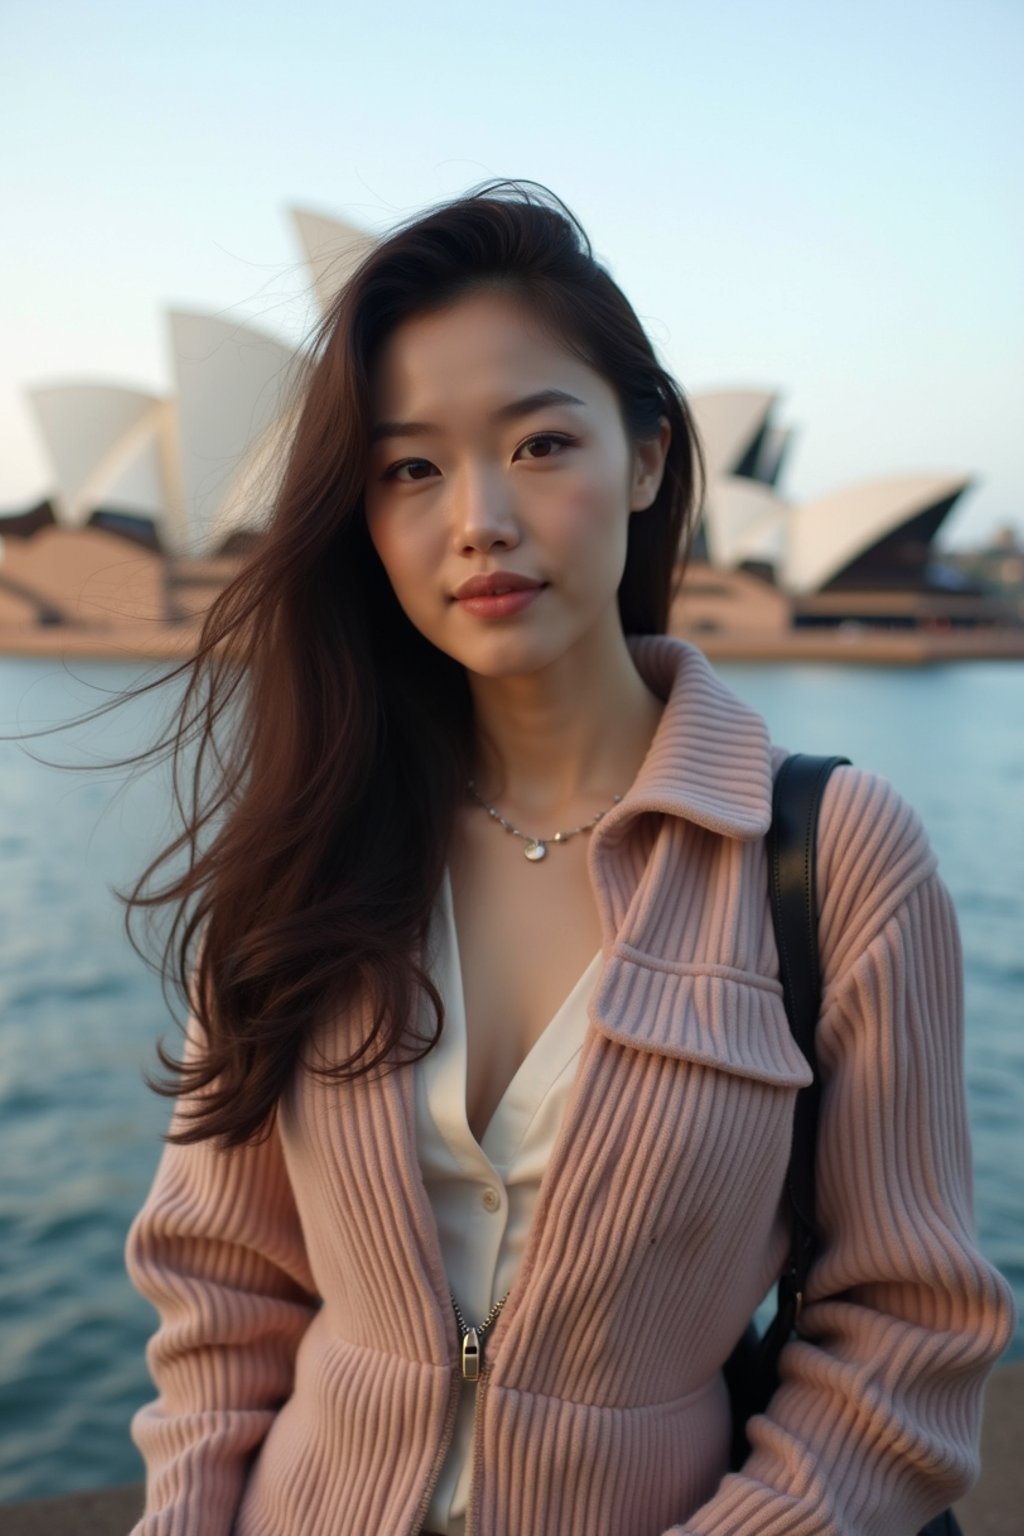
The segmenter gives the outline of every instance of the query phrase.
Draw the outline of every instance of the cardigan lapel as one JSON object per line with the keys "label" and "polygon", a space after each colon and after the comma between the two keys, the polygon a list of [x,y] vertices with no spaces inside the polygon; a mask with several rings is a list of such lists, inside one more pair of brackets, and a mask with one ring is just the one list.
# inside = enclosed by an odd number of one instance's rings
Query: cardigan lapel
{"label": "cardigan lapel", "polygon": [[770,825],[773,787],[769,734],[762,718],[724,686],[699,648],[679,638],[657,634],[627,637],[626,642],[638,673],[666,705],[645,759],[631,788],[595,828],[591,846],[617,843],[630,819],[643,810],[679,816],[723,836],[751,840],[764,835]]}
{"label": "cardigan lapel", "polygon": [[[634,663],[652,690],[665,698],[666,706],[647,755],[631,789],[595,829],[588,855],[592,881],[605,923],[606,959],[590,1001],[589,1017],[600,1033],[619,1043],[785,1087],[799,1087],[813,1076],[789,1029],[778,973],[765,974],[768,917],[765,836],[772,821],[773,765],[783,750],[773,749],[764,720],[726,688],[697,648],[672,636],[627,637]],[[762,908],[762,920],[748,910],[752,903]]]}

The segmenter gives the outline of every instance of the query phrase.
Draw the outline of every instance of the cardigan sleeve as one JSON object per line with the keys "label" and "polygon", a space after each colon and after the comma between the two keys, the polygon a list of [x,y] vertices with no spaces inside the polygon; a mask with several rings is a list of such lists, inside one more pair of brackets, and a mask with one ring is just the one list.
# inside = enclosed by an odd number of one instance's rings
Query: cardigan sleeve
{"label": "cardigan sleeve", "polygon": [[831,883],[821,912],[824,993],[816,1038],[822,1089],[816,1158],[820,1249],[809,1276],[798,1332],[780,1355],[780,1384],[764,1412],[747,1424],[752,1454],[672,1536],[886,1536],[912,1532],[967,1491],[977,1477],[984,1379],[1012,1337],[1016,1313],[1010,1287],[979,1251],[973,1219],[972,1171],[963,1068],[963,973],[960,934],[953,904],[917,816],[885,780],[853,770],[838,770],[827,816],[823,805],[821,835],[858,796],[866,816],[822,852],[822,871]]}
{"label": "cardigan sleeve", "polygon": [[[128,1232],[125,1263],[134,1286],[157,1308],[160,1323],[147,1348],[147,1363],[160,1395],[135,1413],[130,1431],[147,1467],[145,1513],[130,1536],[229,1536],[242,1495],[249,1464],[292,1385],[295,1351],[318,1305],[275,1121],[275,1129],[265,1142],[224,1151],[213,1140],[165,1146],[150,1193]],[[198,1025],[189,1017],[185,1058],[195,1055]],[[171,1125],[177,1124],[188,1103],[179,1099]]]}

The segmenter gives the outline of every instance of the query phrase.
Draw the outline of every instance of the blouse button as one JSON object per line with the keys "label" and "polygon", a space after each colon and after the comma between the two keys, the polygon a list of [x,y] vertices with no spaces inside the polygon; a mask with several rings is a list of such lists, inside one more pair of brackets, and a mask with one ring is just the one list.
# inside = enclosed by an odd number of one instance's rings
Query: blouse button
{"label": "blouse button", "polygon": [[492,1188],[488,1187],[484,1192],[482,1198],[483,1203],[486,1208],[491,1211],[497,1210],[500,1205],[500,1197],[496,1191]]}

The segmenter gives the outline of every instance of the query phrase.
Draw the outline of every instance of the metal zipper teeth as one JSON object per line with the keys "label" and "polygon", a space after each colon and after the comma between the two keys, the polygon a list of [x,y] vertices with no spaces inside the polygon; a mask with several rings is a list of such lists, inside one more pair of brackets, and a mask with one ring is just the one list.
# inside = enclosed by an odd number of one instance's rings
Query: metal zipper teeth
{"label": "metal zipper teeth", "polygon": [[419,1536],[433,1493],[453,1438],[455,1424],[461,1392],[462,1377],[460,1368],[456,1366],[452,1368],[452,1377],[449,1387],[449,1395],[445,1422],[442,1434],[442,1441],[429,1474],[427,1484],[413,1520],[408,1536]]}
{"label": "metal zipper teeth", "polygon": [[482,1367],[476,1390],[473,1427],[473,1467],[465,1525],[465,1536],[476,1536],[479,1505],[483,1456],[482,1437],[482,1408],[481,1399],[489,1382],[492,1361],[486,1360]]}

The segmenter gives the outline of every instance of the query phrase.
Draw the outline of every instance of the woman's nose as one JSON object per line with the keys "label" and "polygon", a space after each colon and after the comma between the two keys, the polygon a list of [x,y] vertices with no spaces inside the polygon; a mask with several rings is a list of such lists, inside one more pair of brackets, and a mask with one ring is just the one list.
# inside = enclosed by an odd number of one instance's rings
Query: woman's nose
{"label": "woman's nose", "polygon": [[506,547],[511,547],[518,542],[517,518],[511,495],[497,472],[477,470],[467,474],[453,497],[452,526],[453,542],[459,550],[469,547],[487,549],[499,541]]}

